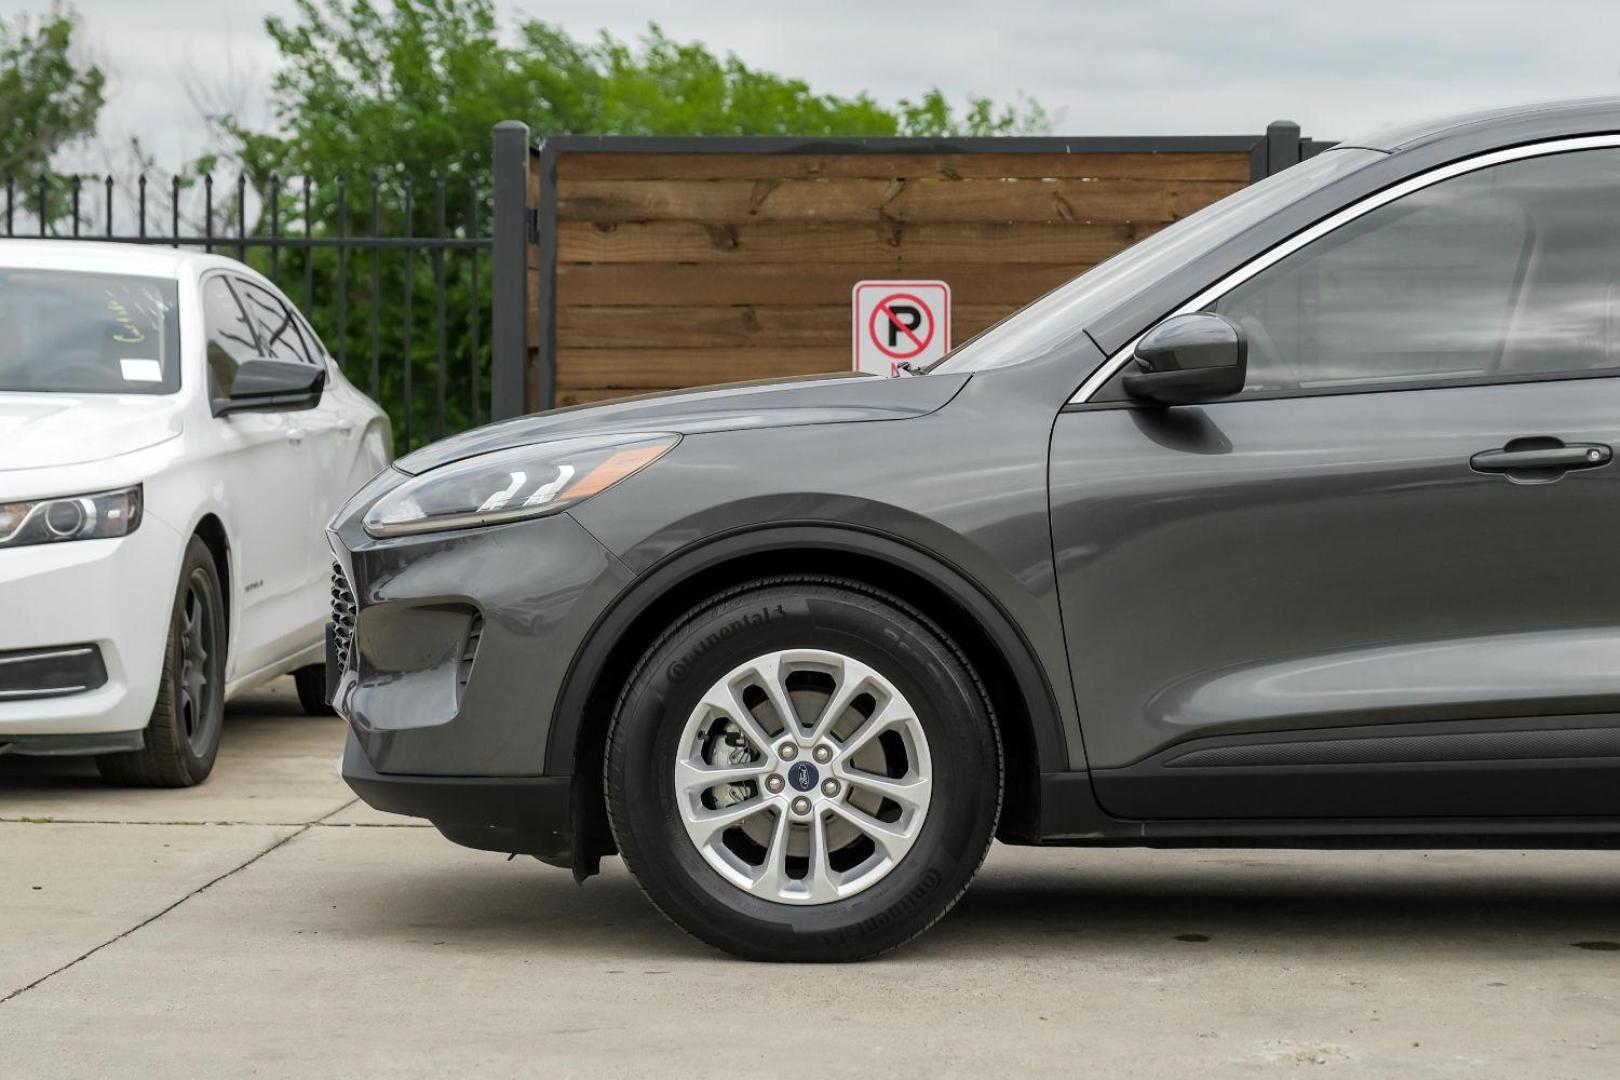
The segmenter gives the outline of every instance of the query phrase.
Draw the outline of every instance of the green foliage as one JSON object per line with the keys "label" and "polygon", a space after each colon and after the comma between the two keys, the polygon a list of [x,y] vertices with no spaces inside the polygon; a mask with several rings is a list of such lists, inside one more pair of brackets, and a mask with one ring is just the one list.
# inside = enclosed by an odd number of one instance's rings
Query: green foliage
{"label": "green foliage", "polygon": [[902,98],[899,103],[900,128],[903,134],[914,136],[942,137],[949,136],[997,136],[1049,132],[1051,124],[1045,109],[1036,101],[1021,100],[1021,108],[1010,105],[998,106],[988,97],[973,97],[968,100],[966,110],[959,118],[945,96],[936,88],[930,90],[917,102]]}
{"label": "green foliage", "polygon": [[0,22],[0,178],[14,178],[22,185],[31,185],[48,168],[52,155],[61,148],[92,134],[104,99],[105,78],[99,68],[76,57],[73,43],[78,20],[72,10],[56,4],[42,17],[18,16],[9,23]]}
{"label": "green foliage", "polygon": [[[234,139],[235,157],[261,196],[277,189],[278,177],[315,177],[309,223],[317,234],[371,229],[370,180],[381,183],[379,222],[382,235],[433,234],[442,227],[434,194],[442,177],[449,184],[442,228],[454,235],[478,235],[485,229],[465,193],[488,172],[491,127],[502,119],[524,119],[536,134],[923,136],[1004,134],[1048,130],[1047,114],[1033,101],[1007,107],[974,97],[960,114],[937,88],[889,109],[865,94],[849,97],[818,93],[803,81],[753,69],[734,55],[718,56],[702,44],[676,42],[654,24],[634,45],[604,34],[593,42],[579,42],[559,27],[533,20],[520,23],[511,44],[503,43],[492,0],[298,0],[296,16],[265,23],[283,61],[271,85],[278,131],[255,131],[231,117],[212,117]],[[330,249],[316,251],[308,268],[301,252],[289,252],[272,268],[268,255],[254,257],[261,269],[274,270],[294,299],[303,299],[306,268],[315,283],[310,315],[361,387],[370,387],[370,321],[374,307],[385,340],[377,396],[396,418],[396,439],[404,450],[405,340],[408,335],[412,436],[436,430],[431,391],[438,376],[438,322],[432,304],[437,266],[420,254],[409,269],[414,306],[406,319],[406,260],[395,252],[381,256],[374,289],[370,255],[350,255],[342,268]],[[449,305],[444,322],[449,375],[448,430],[471,423],[483,384],[463,375],[473,365],[473,334],[490,296],[487,263],[458,253],[445,262]],[[303,229],[302,207],[292,198],[281,202],[280,225]],[[347,284],[346,320],[339,326],[336,284],[340,273]],[[488,372],[486,332],[478,342],[478,370]],[[350,177],[347,195],[339,199],[335,178]],[[406,185],[415,192],[410,215],[404,211]],[[257,231],[270,227],[265,207]]]}
{"label": "green foliage", "polygon": [[517,45],[502,45],[491,0],[400,0],[382,7],[369,0],[298,0],[297,20],[269,19],[266,26],[284,61],[271,86],[281,133],[256,133],[226,118],[257,181],[271,170],[358,174],[397,167],[422,178],[435,171],[478,173],[486,163],[489,129],[501,119],[524,119],[537,134],[750,135],[840,136],[1006,134],[1048,130],[1048,115],[1034,102],[999,107],[987,98],[972,98],[960,115],[937,88],[889,110],[864,94],[849,98],[815,92],[803,81],[753,69],[735,55],[718,56],[701,44],[672,41],[655,23],[634,46],[604,33],[595,43],[581,43],[556,26],[533,20],[520,25]]}
{"label": "green foliage", "polygon": [[588,107],[563,120],[562,131],[650,135],[896,135],[898,119],[864,94],[851,99],[814,93],[805,82],[751,69],[734,55],[718,58],[700,43],[678,43],[667,37],[657,25],[651,26],[637,48],[604,34],[596,44],[580,51],[559,29],[532,23],[524,30],[534,52],[575,50],[583,53],[582,73]]}

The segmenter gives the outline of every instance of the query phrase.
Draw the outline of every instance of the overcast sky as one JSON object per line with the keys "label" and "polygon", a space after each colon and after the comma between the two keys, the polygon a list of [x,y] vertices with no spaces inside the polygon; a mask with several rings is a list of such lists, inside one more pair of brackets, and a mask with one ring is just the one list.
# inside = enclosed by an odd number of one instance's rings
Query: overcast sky
{"label": "overcast sky", "polygon": [[[1315,138],[1340,139],[1400,121],[1507,103],[1620,92],[1620,5],[1611,0],[1329,0],[940,0],[901,4],[878,0],[804,0],[800,2],[708,0],[501,0],[502,18],[509,27],[526,17],[543,17],[584,39],[603,29],[634,38],[652,18],[677,39],[700,39],[718,52],[733,51],[752,66],[805,78],[816,90],[850,94],[866,89],[885,103],[936,85],[950,95],[1033,96],[1056,114],[1060,134],[1249,133],[1280,117],[1296,120]],[[208,86],[237,88],[247,116],[269,121],[263,90],[278,61],[260,25],[265,15],[292,11],[292,0],[71,0],[83,17],[90,50],[110,74],[112,95],[103,119],[103,138],[116,142],[135,133],[165,162],[202,149],[183,87],[188,72]],[[22,0],[23,7],[41,11],[48,0]]]}

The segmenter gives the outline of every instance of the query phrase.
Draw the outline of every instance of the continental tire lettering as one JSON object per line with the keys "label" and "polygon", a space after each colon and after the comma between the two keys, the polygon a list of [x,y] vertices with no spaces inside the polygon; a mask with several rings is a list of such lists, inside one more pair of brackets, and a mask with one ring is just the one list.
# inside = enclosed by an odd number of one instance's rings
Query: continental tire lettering
{"label": "continental tire lettering", "polygon": [[785,608],[779,604],[742,614],[706,634],[694,643],[688,651],[671,662],[666,671],[667,678],[674,683],[683,682],[689,676],[692,666],[714,648],[743,631],[761,626],[773,620],[788,617]]}
{"label": "continental tire lettering", "polygon": [[938,886],[943,878],[937,869],[929,868],[906,894],[888,910],[832,933],[820,935],[821,939],[828,944],[836,944],[867,935],[871,931],[887,926],[895,921],[912,915]]}

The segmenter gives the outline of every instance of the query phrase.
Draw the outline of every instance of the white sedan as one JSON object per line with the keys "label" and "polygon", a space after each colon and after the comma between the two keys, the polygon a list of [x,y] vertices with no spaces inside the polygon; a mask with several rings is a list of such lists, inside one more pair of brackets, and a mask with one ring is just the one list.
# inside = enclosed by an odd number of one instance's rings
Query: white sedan
{"label": "white sedan", "polygon": [[324,706],[323,627],[328,616],[330,562],[322,527],[348,495],[391,461],[391,432],[385,413],[346,380],[302,315],[272,284],[237,261],[217,256],[103,243],[0,240],[0,754],[95,754],[102,774],[115,782],[155,786],[195,785],[212,770],[227,698],[275,676],[293,672],[306,710]]}

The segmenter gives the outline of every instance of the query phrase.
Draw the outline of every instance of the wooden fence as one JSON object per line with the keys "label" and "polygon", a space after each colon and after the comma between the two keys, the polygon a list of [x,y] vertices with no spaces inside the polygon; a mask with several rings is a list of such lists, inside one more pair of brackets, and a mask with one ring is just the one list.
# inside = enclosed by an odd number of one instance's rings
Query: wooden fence
{"label": "wooden fence", "polygon": [[938,140],[878,139],[841,142],[732,138],[556,137],[529,149],[526,180],[532,209],[524,298],[524,396],[530,409],[727,381],[850,369],[850,289],[861,278],[940,278],[952,285],[954,337],[958,342],[1147,234],[1326,146],[1300,137],[1297,125],[1275,123],[1262,136],[1083,139],[1033,138]]}

